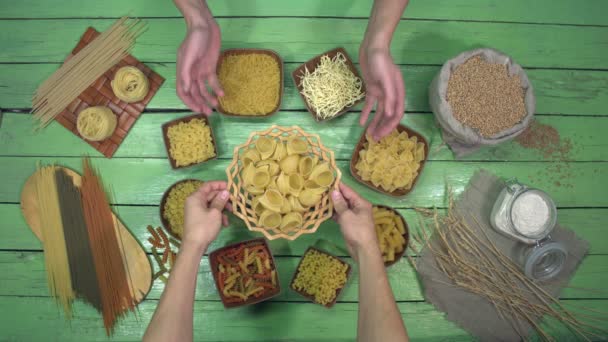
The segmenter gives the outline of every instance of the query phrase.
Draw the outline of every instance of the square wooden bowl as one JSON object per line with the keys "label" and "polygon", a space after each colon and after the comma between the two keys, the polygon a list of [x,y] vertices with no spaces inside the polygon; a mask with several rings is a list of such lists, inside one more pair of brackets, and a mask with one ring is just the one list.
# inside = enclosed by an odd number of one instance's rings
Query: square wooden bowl
{"label": "square wooden bowl", "polygon": [[[314,303],[322,305],[326,307],[326,308],[330,308],[334,306],[341,292],[348,282],[352,271],[352,267],[350,265],[339,258],[317,248],[310,246],[306,251],[297,266],[296,271],[294,275],[290,284],[290,288],[297,293],[306,298],[310,300]],[[347,265],[346,280],[345,286],[341,287],[336,290],[336,296],[332,302],[324,305],[316,302],[314,296],[306,293],[306,292],[298,290],[294,288],[294,282],[297,277],[299,273],[300,266],[306,255],[310,250],[314,250],[318,252],[326,255],[334,259],[338,260],[341,264]]]}
{"label": "square wooden bowl", "polygon": [[428,155],[429,146],[427,141],[421,134],[401,124],[396,128],[399,133],[404,131],[407,132],[408,136],[416,136],[419,142],[424,143],[425,158],[420,163],[420,167],[418,171],[418,174],[412,183],[411,189],[396,189],[395,191],[391,192],[386,191],[380,187],[375,187],[372,182],[363,180],[356,171],[355,166],[359,160],[360,156],[360,151],[363,150],[366,139],[366,131],[363,132],[354,150],[350,163],[350,171],[352,176],[360,183],[376,191],[394,197],[403,197],[413,190],[424,168]]}
{"label": "square wooden bowl", "polygon": [[265,49],[230,49],[222,51],[219,57],[217,65],[217,71],[219,75],[220,66],[228,55],[239,55],[260,54],[264,54],[270,56],[278,63],[280,76],[279,95],[278,102],[272,111],[263,115],[245,115],[237,113],[232,113],[227,111],[218,103],[217,111],[225,115],[232,116],[253,118],[270,116],[276,113],[279,109],[282,101],[284,84],[283,67],[283,63],[281,58],[276,51]]}
{"label": "square wooden bowl", "polygon": [[[175,169],[179,169],[201,164],[214,159],[218,158],[217,143],[213,133],[213,129],[207,117],[203,114],[195,114],[180,118],[167,122],[162,125],[162,129],[163,137],[167,154],[172,168]],[[210,133],[215,154],[215,156],[197,163],[181,166],[177,166],[175,159],[171,156],[170,149],[170,141],[167,134],[169,127],[176,125],[181,122],[188,122],[193,119],[202,119],[205,123],[210,129]]]}
{"label": "square wooden bowl", "polygon": [[406,250],[409,243],[409,228],[406,221],[402,215],[396,210],[395,209],[388,206],[382,205],[374,205],[374,207],[376,207],[385,209],[389,210],[393,212],[400,218],[403,223],[405,230],[405,234],[401,235],[404,237],[405,241],[405,245],[402,251],[398,253],[395,254],[395,260],[391,261],[384,262],[385,266],[385,267],[389,267],[393,265],[399,261],[403,256],[404,255]]}
{"label": "square wooden bowl", "polygon": [[[300,96],[303,100],[306,107],[313,117],[317,122],[328,121],[338,117],[346,113],[352,108],[363,101],[365,100],[363,98],[357,101],[350,106],[346,107],[336,115],[327,119],[321,119],[316,112],[310,105],[302,93],[303,88],[300,84],[300,78],[306,67],[311,74],[317,67],[322,57],[326,55],[330,58],[334,58],[338,53],[342,53],[346,58],[346,63],[351,72],[357,77],[363,80],[360,74],[353,63],[352,60],[344,48],[338,46],[338,48],[328,51],[313,58],[300,66],[292,72],[292,78]],[[362,80],[362,92],[365,93],[365,85]]]}
{"label": "square wooden bowl", "polygon": [[[274,257],[271,252],[266,240],[263,238],[258,238],[256,239],[248,240],[225,246],[214,251],[209,256],[209,260],[212,273],[219,296],[225,308],[232,308],[255,304],[269,299],[279,295],[281,291],[279,277]],[[261,297],[251,297],[242,302],[227,302],[223,294],[220,290],[219,277],[218,275],[219,271],[219,265],[218,258],[228,251],[239,247],[242,245],[246,245],[249,247],[260,246],[260,245],[264,247],[270,257],[271,269],[275,271],[277,280],[275,289],[267,290]]]}
{"label": "square wooden bowl", "polygon": [[182,183],[189,182],[199,182],[204,183],[204,181],[197,179],[187,178],[189,179],[184,179],[177,182],[171,185],[164,193],[159,206],[160,215],[160,219],[162,224],[167,232],[173,237],[181,242],[181,237],[177,235],[173,228],[170,224],[168,220],[164,216],[164,209],[170,192],[178,185]]}

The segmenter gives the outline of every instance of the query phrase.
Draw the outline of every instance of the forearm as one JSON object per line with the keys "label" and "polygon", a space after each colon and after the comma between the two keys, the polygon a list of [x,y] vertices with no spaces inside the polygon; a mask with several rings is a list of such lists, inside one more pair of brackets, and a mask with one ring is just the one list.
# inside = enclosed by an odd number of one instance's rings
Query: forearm
{"label": "forearm", "polygon": [[362,44],[362,48],[384,48],[388,49],[394,32],[409,1],[407,0],[375,0],[373,5],[364,39]]}
{"label": "forearm", "polygon": [[358,261],[360,278],[359,291],[359,302],[358,342],[382,341],[389,342],[393,341],[397,342],[407,341],[408,337],[404,324],[397,306],[386,273],[384,264],[380,250],[375,246],[361,248],[358,253]]}
{"label": "forearm", "polygon": [[146,331],[144,337],[144,341],[192,341],[193,337],[193,308],[196,284],[196,279],[200,262],[206,248],[184,244],[179,253],[175,264],[172,270],[167,284],[159,302],[158,306]]}
{"label": "forearm", "polygon": [[174,0],[175,5],[180,11],[184,17],[188,28],[191,28],[197,26],[207,26],[210,21],[214,20],[212,15],[207,5],[205,0]]}

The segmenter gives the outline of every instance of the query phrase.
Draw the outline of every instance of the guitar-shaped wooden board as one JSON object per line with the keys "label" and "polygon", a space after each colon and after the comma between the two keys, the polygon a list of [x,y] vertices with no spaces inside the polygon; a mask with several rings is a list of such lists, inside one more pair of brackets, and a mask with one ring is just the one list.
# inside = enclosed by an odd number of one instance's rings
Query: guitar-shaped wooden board
{"label": "guitar-shaped wooden board", "polygon": [[[141,302],[145,298],[151,287],[152,270],[150,262],[143,248],[139,243],[114,213],[113,215],[116,223],[114,227],[119,241],[119,245],[130,288],[137,303]],[[38,171],[31,176],[27,180],[23,188],[21,196],[21,209],[24,215],[26,221],[35,235],[42,241],[41,226],[42,225],[39,210],[38,199],[36,193],[36,179],[38,175]],[[75,185],[80,188],[81,184],[81,176],[74,171],[63,167],[59,167],[72,177]]]}

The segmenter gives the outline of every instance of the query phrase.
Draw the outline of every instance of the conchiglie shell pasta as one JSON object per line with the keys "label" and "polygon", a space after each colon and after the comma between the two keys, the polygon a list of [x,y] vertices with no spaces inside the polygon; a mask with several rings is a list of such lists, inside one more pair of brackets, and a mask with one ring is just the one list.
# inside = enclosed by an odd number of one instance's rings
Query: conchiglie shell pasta
{"label": "conchiglie shell pasta", "polygon": [[258,151],[254,148],[249,148],[251,149],[246,150],[241,157],[241,161],[244,167],[248,166],[249,164],[257,162],[261,160],[261,157]]}
{"label": "conchiglie shell pasta", "polygon": [[255,146],[257,150],[260,154],[262,160],[265,160],[269,158],[273,155],[277,143],[275,139],[266,137],[260,137],[255,141]]}
{"label": "conchiglie shell pasta", "polygon": [[272,160],[262,160],[256,163],[256,167],[267,166],[268,168],[269,173],[271,176],[275,176],[279,174],[280,170],[279,164],[276,161]]}
{"label": "conchiglie shell pasta", "polygon": [[266,209],[260,202],[260,200],[261,196],[257,196],[253,198],[251,203],[252,209],[255,213],[256,215],[260,216]]}
{"label": "conchiglie shell pasta", "polygon": [[257,168],[256,168],[251,179],[251,185],[257,188],[262,189],[267,187],[270,181],[271,177],[268,171],[268,167],[259,167]]}
{"label": "conchiglie shell pasta", "polygon": [[252,185],[252,182],[255,171],[255,167],[253,163],[249,163],[243,170],[241,174],[244,184],[246,187]]}
{"label": "conchiglie shell pasta", "polygon": [[265,190],[262,188],[258,188],[252,185],[246,187],[247,192],[248,192],[253,195],[260,195],[264,194]]}
{"label": "conchiglie shell pasta", "polygon": [[284,198],[282,194],[278,191],[273,189],[267,189],[260,199],[260,201],[264,207],[271,211],[280,212],[280,210],[283,205]]}
{"label": "conchiglie shell pasta", "polygon": [[307,141],[301,138],[297,137],[290,137],[287,142],[287,151],[288,155],[299,154],[303,154],[308,153],[309,149],[309,145]]}
{"label": "conchiglie shell pasta", "polygon": [[299,195],[304,185],[304,179],[300,174],[294,173],[290,175],[289,174],[288,179],[289,193],[295,196]]}
{"label": "conchiglie shell pasta", "polygon": [[299,160],[300,160],[300,156],[298,155],[288,155],[288,156],[281,160],[280,163],[280,167],[283,172],[289,174],[297,172]]}
{"label": "conchiglie shell pasta", "polygon": [[275,212],[270,210],[267,210],[263,211],[259,218],[259,219],[258,223],[265,228],[274,229],[278,228],[281,224],[282,219],[281,215],[277,212]]}
{"label": "conchiglie shell pasta", "polygon": [[277,181],[277,188],[281,193],[285,195],[289,194],[290,187],[289,186],[289,180],[287,174],[283,173],[282,173],[278,176]]}
{"label": "conchiglie shell pasta", "polygon": [[303,206],[308,208],[313,206],[317,204],[321,199],[321,193],[319,193],[314,190],[309,189],[305,189],[299,194],[298,198],[300,202]]}
{"label": "conchiglie shell pasta", "polygon": [[317,165],[318,161],[318,157],[316,156],[313,157],[309,156],[304,156],[300,158],[298,165],[298,171],[304,178],[308,178],[312,172],[313,168]]}
{"label": "conchiglie shell pasta", "polygon": [[281,141],[279,141],[276,146],[273,154],[270,158],[278,162],[287,156],[287,151],[285,142]]}
{"label": "conchiglie shell pasta", "polygon": [[282,221],[280,227],[280,229],[284,231],[288,231],[292,229],[297,228],[301,226],[303,221],[303,218],[301,214],[296,212],[292,212],[283,216]]}
{"label": "conchiglie shell pasta", "polygon": [[323,187],[329,187],[333,183],[334,179],[334,175],[327,163],[321,163],[314,167],[311,173],[309,178],[313,180],[318,184]]}
{"label": "conchiglie shell pasta", "polygon": [[287,199],[284,199],[283,204],[280,210],[281,215],[282,214],[285,214],[291,212],[292,210],[292,209],[291,205]]}
{"label": "conchiglie shell pasta", "polygon": [[289,202],[293,211],[302,213],[308,211],[308,209],[303,206],[302,205],[297,197],[293,196],[289,196],[288,199]]}

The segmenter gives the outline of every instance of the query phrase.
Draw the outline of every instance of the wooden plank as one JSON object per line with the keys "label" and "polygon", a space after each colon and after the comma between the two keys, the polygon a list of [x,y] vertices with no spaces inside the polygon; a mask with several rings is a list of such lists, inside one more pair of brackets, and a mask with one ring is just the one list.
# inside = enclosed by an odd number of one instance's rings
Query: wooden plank
{"label": "wooden plank", "polygon": [[[608,60],[602,58],[608,51],[605,38],[608,33],[608,27],[593,27],[472,22],[428,21],[413,21],[399,27],[394,35],[391,48],[392,56],[398,64],[439,64],[464,50],[484,46],[490,46],[506,52],[522,65],[528,67],[590,68],[597,69],[608,69]],[[367,24],[367,19],[314,18],[232,18],[218,20],[222,30],[224,48],[264,48],[276,50],[287,62],[302,62],[324,51],[340,46],[346,48],[353,58],[358,59],[358,49]],[[73,47],[87,26],[92,25],[99,30],[105,30],[114,20],[107,19],[89,20],[52,20],[16,20],[0,21],[0,32],[12,32],[0,37],[0,62],[61,62]],[[174,62],[176,51],[184,36],[185,28],[182,18],[162,19],[148,19],[148,30],[139,40],[133,51],[134,55],[144,62]],[[529,44],[521,44],[522,41],[535,43],[532,49]]]}
{"label": "wooden plank", "polygon": [[[608,239],[604,239],[605,231],[605,221],[608,216],[608,209],[558,209],[558,216],[560,224],[571,229],[578,235],[591,243],[590,254],[608,254]],[[0,204],[0,235],[0,250],[41,250],[42,246],[31,232],[23,218],[18,204]],[[304,235],[292,242],[281,240],[269,241],[270,247],[275,255],[302,255],[307,248],[322,239],[324,248],[330,244],[337,246],[334,252],[338,255],[346,255],[343,251],[345,247],[343,239],[338,226],[333,220],[328,220],[322,224],[321,228],[314,234]],[[146,239],[150,236],[145,226],[150,225],[156,227],[161,226],[158,207],[152,206],[141,207],[136,206],[115,206],[114,210],[131,232],[143,245],[149,253],[152,247]],[[256,238],[262,235],[247,230],[241,220],[231,215],[230,226],[222,231],[216,241],[209,247],[210,251],[234,242]],[[408,223],[409,227],[412,231],[419,231],[419,226],[417,215],[412,209],[398,209]],[[407,254],[416,255],[410,248]]]}
{"label": "wooden plank", "polygon": [[[572,70],[530,69],[526,71],[534,87],[537,104],[536,114],[608,115],[605,105],[608,101],[608,71]],[[0,89],[0,102],[4,108],[30,108],[32,95],[39,84],[57,68],[58,64],[0,64]],[[406,83],[408,112],[430,112],[427,93],[429,84],[440,68],[439,66],[400,66]],[[150,66],[167,80],[149,104],[148,109],[186,108],[182,101],[176,96],[175,83],[175,63],[159,64],[151,62]],[[300,64],[294,63],[285,63],[284,95],[282,99],[281,110],[305,110],[304,104],[291,79],[291,72]],[[354,109],[361,110],[361,105]]]}
{"label": "wooden plank", "polygon": [[[0,252],[0,270],[4,275],[3,286],[0,290],[0,296],[49,296],[44,265],[44,257],[42,252]],[[570,284],[559,296],[563,299],[608,299],[608,255],[595,255],[586,257],[580,266]],[[423,301],[424,297],[415,272],[407,260],[403,259],[387,270],[396,301]],[[308,302],[306,299],[288,288],[301,257],[275,257],[278,267],[279,280],[282,287],[282,293],[276,297],[272,301]],[[207,257],[203,259],[198,270],[196,300],[203,300],[220,301],[219,296],[216,289]],[[339,298],[339,302],[357,302],[359,277],[357,267],[354,267],[352,276]],[[165,286],[161,280],[155,280],[146,299],[159,299]],[[349,258],[343,258],[353,266],[353,260]]]}
{"label": "wooden plank", "polygon": [[[353,341],[356,335],[357,311],[357,303],[339,303],[330,310],[315,304],[267,303],[245,308],[225,310],[220,302],[195,302],[194,311],[194,340],[219,341]],[[0,297],[0,308],[10,308],[10,314],[4,315],[3,330],[3,337],[11,341],[32,341],[45,340],[70,341],[108,341],[100,315],[92,308],[80,302],[74,304],[75,317],[70,322],[65,321],[53,299],[30,297],[21,298],[11,297]],[[469,335],[447,320],[428,303],[399,303],[398,306],[405,321],[411,338],[415,340],[428,339],[459,341],[471,340]],[[140,341],[156,307],[158,301],[148,300],[138,306],[137,314],[130,313],[117,324],[112,340],[123,341]],[[32,321],[35,317],[36,328],[32,330]]]}
{"label": "wooden plank", "polygon": [[[554,127],[559,133],[562,140],[571,142],[571,150],[564,153],[556,153],[546,156],[538,150],[524,148],[517,142],[506,143],[496,147],[486,148],[463,159],[485,161],[499,160],[520,161],[554,160],[589,161],[608,161],[608,141],[603,137],[608,128],[608,117],[583,117],[537,116],[538,122]],[[300,112],[281,112],[269,118],[252,120],[244,118],[214,115],[211,120],[215,136],[221,144],[226,144],[231,147],[246,141],[251,132],[265,129],[273,124],[285,126],[297,125],[309,132],[314,132],[320,136],[324,144],[333,150],[337,159],[351,159],[353,149],[364,129],[358,125],[359,113],[349,113],[328,125],[316,123],[308,113]],[[34,133],[31,116],[22,114],[5,113],[0,130],[0,156],[79,156],[83,155],[102,156],[100,153],[55,122],[41,132]],[[190,115],[190,113],[170,113],[166,114],[144,114],[138,121],[113,158],[167,158],[160,128],[162,124],[179,117]],[[454,156],[444,143],[433,116],[429,113],[410,113],[405,116],[402,122],[427,137],[430,144],[429,160],[454,160]],[[232,148],[221,149],[219,158],[231,158],[233,153]]]}
{"label": "wooden plank", "polygon": [[[608,6],[604,0],[589,0],[582,4],[573,0],[559,1],[542,0],[531,2],[523,0],[513,0],[508,2],[496,0],[470,0],[465,3],[446,0],[429,0],[425,1],[411,1],[403,18],[428,19],[532,22],[590,25],[607,25],[608,21],[601,13],[608,11]],[[47,1],[45,6],[40,6],[37,0],[24,0],[2,9],[2,18],[53,18],[118,17],[127,13],[140,17],[164,17],[181,15],[172,2],[161,0],[132,0],[128,2],[117,0],[110,0],[102,3],[95,1],[80,2],[76,6],[73,0],[57,0]],[[365,17],[369,15],[371,4],[366,1],[334,0],[329,2],[321,0],[311,0],[294,5],[285,1],[271,0],[251,2],[246,0],[228,2],[217,0],[208,1],[214,16],[310,16]]]}
{"label": "wooden plank", "polygon": [[[343,181],[353,187],[372,202],[400,208],[416,206],[421,207],[444,206],[446,199],[446,187],[451,187],[456,194],[460,193],[471,177],[479,168],[484,168],[502,177],[516,177],[525,184],[545,190],[552,196],[558,207],[608,207],[607,184],[598,184],[597,178],[608,173],[608,162],[556,162],[455,162],[429,161],[421,175],[415,189],[403,199],[396,199],[374,192],[356,183],[349,173],[347,161],[338,161],[338,165],[343,173]],[[93,163],[98,168],[107,185],[113,189],[115,194],[113,203],[157,205],[168,186],[181,179],[188,178],[199,178],[204,180],[225,179],[225,170],[230,161],[225,159],[211,161],[199,166],[172,172],[168,161],[161,159],[95,159]],[[22,185],[35,170],[38,162],[44,165],[53,163],[80,171],[81,165],[81,158],[13,157],[0,157],[0,165],[12,165],[0,169],[0,178],[7,184],[0,189],[0,202],[18,203]]]}

